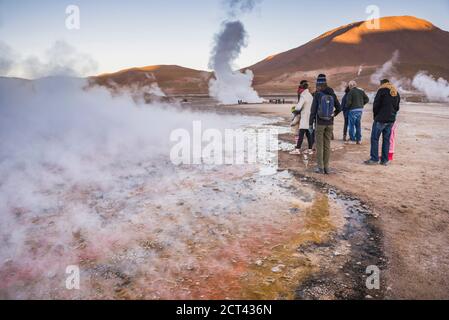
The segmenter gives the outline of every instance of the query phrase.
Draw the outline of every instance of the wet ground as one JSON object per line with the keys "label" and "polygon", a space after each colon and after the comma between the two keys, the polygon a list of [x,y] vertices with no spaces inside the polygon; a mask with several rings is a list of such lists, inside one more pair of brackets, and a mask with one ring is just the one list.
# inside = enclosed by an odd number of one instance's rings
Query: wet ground
{"label": "wet ground", "polygon": [[[381,269],[385,263],[381,246],[381,235],[371,222],[375,218],[367,205],[331,187],[301,175],[297,171],[281,170],[271,175],[262,175],[258,165],[228,166],[174,166],[168,159],[160,158],[149,162],[115,164],[110,172],[112,183],[105,186],[93,184],[73,185],[61,185],[58,190],[43,190],[52,200],[42,213],[32,214],[25,208],[15,208],[16,219],[27,232],[23,239],[2,239],[16,247],[15,255],[3,261],[0,270],[0,297],[6,299],[24,298],[61,299],[345,299],[382,298],[385,291],[369,290],[365,286],[367,266],[374,265]],[[79,266],[81,274],[79,290],[67,290],[65,286],[67,265]],[[281,149],[290,147],[287,141],[281,144]]]}

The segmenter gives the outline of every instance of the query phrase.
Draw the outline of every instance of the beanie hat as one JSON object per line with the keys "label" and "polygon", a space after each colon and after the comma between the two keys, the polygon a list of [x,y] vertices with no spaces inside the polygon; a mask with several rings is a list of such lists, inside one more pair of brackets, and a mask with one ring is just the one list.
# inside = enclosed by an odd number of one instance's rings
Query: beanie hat
{"label": "beanie hat", "polygon": [[326,74],[325,76],[325,74],[321,74],[319,75],[318,75],[316,84],[319,85],[323,84],[327,84]]}

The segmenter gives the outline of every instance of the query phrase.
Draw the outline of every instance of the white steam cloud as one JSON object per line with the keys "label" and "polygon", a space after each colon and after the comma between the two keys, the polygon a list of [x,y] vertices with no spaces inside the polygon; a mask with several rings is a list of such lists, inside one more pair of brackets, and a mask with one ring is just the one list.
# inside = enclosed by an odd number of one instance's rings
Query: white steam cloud
{"label": "white steam cloud", "polygon": [[53,76],[68,76],[72,77],[92,75],[98,70],[98,63],[89,55],[78,52],[74,47],[63,41],[56,41],[44,54],[42,57],[35,56],[21,57],[16,53],[13,61],[13,50],[7,45],[0,42],[0,76],[13,76],[31,79]]}
{"label": "white steam cloud", "polygon": [[13,56],[14,55],[12,49],[5,43],[1,41],[0,42],[0,76],[3,76],[8,75],[14,63]]}
{"label": "white steam cloud", "polygon": [[230,17],[234,17],[241,13],[245,13],[250,12],[254,9],[256,5],[262,1],[263,0],[225,0],[223,1],[224,5],[228,7],[228,14]]}
{"label": "white steam cloud", "polygon": [[397,88],[402,93],[411,93],[410,90],[415,89],[422,93],[431,102],[449,102],[449,82],[443,78],[434,79],[436,78],[434,76],[429,74],[425,71],[421,71],[416,74],[412,80],[405,77],[399,77],[395,66],[399,61],[399,52],[397,49],[393,54],[392,58],[382,65],[371,77],[371,83],[378,85],[380,81],[385,78],[389,79]]}
{"label": "white steam cloud", "polygon": [[419,72],[414,78],[412,82],[413,85],[416,89],[425,94],[429,101],[436,102],[449,102],[449,85],[448,81],[442,78],[435,79],[432,75],[430,75],[425,72]]}
{"label": "white steam cloud", "polygon": [[391,59],[386,62],[372,74],[370,79],[372,84],[378,85],[381,80],[385,78],[391,78],[396,72],[395,65],[398,63],[399,59],[399,50],[396,50],[393,54],[391,58]]}
{"label": "white steam cloud", "polygon": [[[136,104],[131,97],[123,95],[112,97],[109,91],[100,87],[90,88],[85,80],[75,78],[53,77],[33,81],[2,78],[0,84],[0,298],[27,298],[74,297],[60,284],[67,265],[78,264],[82,261],[97,261],[95,267],[83,265],[84,277],[96,277],[107,262],[123,274],[137,274],[143,269],[152,279],[169,277],[169,273],[191,263],[184,241],[191,238],[198,221],[175,204],[183,198],[190,199],[189,187],[183,184],[184,177],[193,177],[192,168],[175,167],[170,160],[170,133],[177,128],[191,128],[193,120],[202,120],[203,129],[213,128],[221,130],[237,128],[255,118],[183,111],[179,106],[159,103],[149,104]],[[167,261],[159,258],[152,248],[161,245],[177,257],[167,271]],[[94,290],[88,287],[90,282],[86,279],[79,294],[92,298]],[[110,259],[131,252],[135,255],[122,262]],[[153,281],[145,281],[150,283],[154,292],[168,287]],[[207,201],[194,201],[199,207],[194,212],[208,209]],[[107,286],[109,281],[104,279],[103,287],[109,295],[115,291]],[[216,210],[218,199],[210,203],[210,210]],[[137,259],[145,259],[145,263],[132,264]]]}
{"label": "white steam cloud", "polygon": [[223,104],[235,104],[240,100],[251,103],[259,103],[263,101],[252,87],[253,75],[252,71],[247,70],[243,73],[239,71],[234,71],[234,62],[240,54],[242,49],[247,45],[247,35],[243,23],[235,18],[239,13],[248,12],[252,10],[258,1],[250,0],[234,0],[226,2],[228,7],[228,14],[232,21],[227,21],[223,22],[221,31],[215,36],[215,44],[211,56],[209,67],[214,70],[215,75],[215,79],[211,79],[209,85],[209,94]]}

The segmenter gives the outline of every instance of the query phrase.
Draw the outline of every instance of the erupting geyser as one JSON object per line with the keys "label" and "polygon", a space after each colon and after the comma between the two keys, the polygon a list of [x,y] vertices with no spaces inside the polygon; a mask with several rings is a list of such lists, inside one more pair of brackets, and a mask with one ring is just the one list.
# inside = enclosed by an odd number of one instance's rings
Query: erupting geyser
{"label": "erupting geyser", "polygon": [[246,39],[247,35],[242,22],[234,19],[239,9],[242,12],[251,10],[254,5],[254,1],[231,1],[229,4],[229,15],[233,21],[225,21],[222,25],[221,31],[216,35],[214,47],[212,51],[209,67],[214,70],[215,75],[215,79],[211,79],[209,86],[209,94],[223,104],[235,104],[240,100],[251,103],[259,103],[263,101],[252,87],[253,75],[252,70],[247,70],[243,73],[238,70],[233,71],[233,63],[239,56],[242,48],[247,45]]}

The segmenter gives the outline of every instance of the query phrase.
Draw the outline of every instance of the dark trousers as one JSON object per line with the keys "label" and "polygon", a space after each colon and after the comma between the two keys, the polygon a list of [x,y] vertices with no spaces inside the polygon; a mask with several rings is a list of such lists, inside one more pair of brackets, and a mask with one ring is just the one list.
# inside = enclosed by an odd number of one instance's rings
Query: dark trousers
{"label": "dark trousers", "polygon": [[393,123],[383,123],[374,121],[371,136],[371,153],[370,151],[371,160],[377,162],[379,161],[379,139],[382,134],[382,151],[381,162],[386,164],[389,160],[390,140]]}
{"label": "dark trousers", "polygon": [[318,167],[322,169],[329,169],[330,156],[331,152],[331,142],[333,131],[333,125],[317,125],[316,132],[317,161]]}
{"label": "dark trousers", "polygon": [[306,135],[308,143],[308,148],[311,149],[313,148],[314,140],[314,136],[312,135],[308,129],[300,129],[299,131],[299,135],[296,148],[299,149],[301,149],[303,143],[304,137],[304,135]]}
{"label": "dark trousers", "polygon": [[344,121],[343,132],[343,136],[346,137],[348,132],[349,118],[349,113],[350,112],[346,111],[344,113]]}

